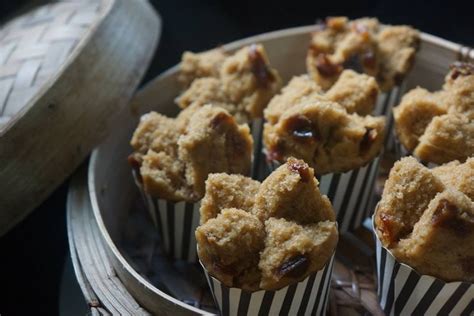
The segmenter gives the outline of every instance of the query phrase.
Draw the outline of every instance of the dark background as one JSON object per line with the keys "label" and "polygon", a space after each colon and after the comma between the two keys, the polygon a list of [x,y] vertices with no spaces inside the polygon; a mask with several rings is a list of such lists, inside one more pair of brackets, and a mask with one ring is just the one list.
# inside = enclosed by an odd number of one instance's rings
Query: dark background
{"label": "dark background", "polygon": [[[409,24],[423,31],[469,46],[474,46],[474,21],[471,7],[459,1],[386,1],[370,0],[358,1],[326,0],[300,1],[296,0],[280,1],[244,1],[152,0],[153,5],[159,12],[163,20],[163,31],[158,49],[143,82],[145,83],[166,69],[179,62],[181,53],[185,50],[200,51],[221,44],[252,35],[279,29],[310,24],[329,15],[346,15],[352,18],[364,16],[376,16],[384,23],[395,24]],[[59,313],[60,284],[66,259],[69,255],[66,227],[65,207],[68,182],[67,180],[55,193],[24,221],[0,239],[0,315],[54,315]],[[20,9],[30,5],[32,1],[10,1],[0,0],[0,21],[7,19]]]}

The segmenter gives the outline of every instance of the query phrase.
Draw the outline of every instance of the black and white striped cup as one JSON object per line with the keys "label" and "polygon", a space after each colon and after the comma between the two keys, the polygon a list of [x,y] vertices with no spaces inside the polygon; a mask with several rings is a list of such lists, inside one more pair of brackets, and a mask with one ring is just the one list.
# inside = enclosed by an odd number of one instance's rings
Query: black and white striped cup
{"label": "black and white striped cup", "polygon": [[397,150],[397,145],[395,132],[394,127],[393,108],[399,104],[402,96],[406,91],[406,85],[404,81],[402,84],[391,89],[390,91],[379,94],[375,108],[373,114],[376,116],[385,115],[387,120],[386,131],[387,131],[385,136],[384,145],[385,150],[392,152]]}
{"label": "black and white striped cup", "polygon": [[[332,204],[335,211],[340,233],[342,233],[353,230],[361,226],[364,220],[371,215],[373,208],[374,185],[377,177],[379,162],[380,158],[378,157],[365,166],[343,173],[332,173],[324,175],[316,175],[319,182],[319,188],[321,193],[328,196]],[[277,161],[267,161],[268,167],[272,172],[282,164]]]}
{"label": "black and white striped cup", "polygon": [[376,232],[374,231],[376,238],[376,254],[378,285],[378,296],[380,305],[386,315],[474,315],[474,284],[465,282],[451,282],[447,283],[434,277],[427,275],[421,275],[408,265],[398,262],[389,250],[385,249],[378,238]]}
{"label": "black and white striped cup", "polygon": [[222,316],[247,315],[326,315],[334,258],[334,254],[324,268],[308,277],[302,281],[285,287],[279,290],[273,291],[262,290],[254,292],[249,292],[236,288],[229,288],[210,275],[202,264],[209,286],[215,302]]}
{"label": "black and white striped cup", "polygon": [[262,154],[262,138],[263,126],[264,122],[262,117],[257,119],[253,119],[250,124],[250,129],[254,143],[253,152],[253,157],[251,175],[252,179],[262,180],[265,176],[263,168],[260,167],[264,161],[264,157]]}
{"label": "black and white striped cup", "polygon": [[134,170],[133,174],[135,182],[140,191],[143,200],[153,222],[161,238],[162,246],[165,254],[174,259],[183,260],[194,263],[198,261],[197,257],[196,248],[197,243],[195,237],[195,231],[199,224],[199,216],[200,202],[192,203],[184,202],[173,202],[153,197],[146,193]]}

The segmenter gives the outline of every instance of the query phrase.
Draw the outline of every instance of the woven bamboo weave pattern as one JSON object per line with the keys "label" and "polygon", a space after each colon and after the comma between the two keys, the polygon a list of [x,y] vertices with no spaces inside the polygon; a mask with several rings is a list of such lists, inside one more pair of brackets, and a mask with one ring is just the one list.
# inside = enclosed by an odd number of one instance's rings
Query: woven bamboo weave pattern
{"label": "woven bamboo weave pattern", "polygon": [[40,7],[28,14],[13,20],[0,29],[0,128],[5,124],[29,102],[55,75],[71,54],[76,46],[95,22],[100,14],[101,1],[92,1],[79,0],[75,1],[65,1]]}

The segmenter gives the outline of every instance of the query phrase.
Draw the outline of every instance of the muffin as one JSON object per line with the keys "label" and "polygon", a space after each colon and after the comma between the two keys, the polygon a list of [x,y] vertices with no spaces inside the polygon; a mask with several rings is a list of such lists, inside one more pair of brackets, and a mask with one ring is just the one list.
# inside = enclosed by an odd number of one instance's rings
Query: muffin
{"label": "muffin", "polygon": [[294,77],[280,94],[274,97],[265,111],[265,117],[267,122],[264,126],[263,138],[268,160],[284,161],[291,156],[302,159],[315,169],[317,174],[344,172],[363,166],[376,157],[381,149],[384,138],[385,118],[362,114],[370,113],[374,106],[378,90],[375,80],[367,75],[360,75],[350,70],[346,70],[332,88],[323,94],[321,88],[306,76]]}
{"label": "muffin", "polygon": [[185,88],[189,87],[195,79],[206,77],[219,77],[219,71],[225,59],[229,56],[223,48],[217,48],[202,53],[184,52],[182,56],[178,78],[179,83]]}
{"label": "muffin", "polygon": [[395,130],[399,141],[406,151],[411,152],[422,161],[440,164],[455,160],[465,161],[469,157],[474,155],[474,64],[456,62],[451,66],[451,70],[445,78],[444,86],[440,91],[430,92],[425,89],[418,87],[405,94],[399,106],[394,108]]}
{"label": "muffin", "polygon": [[215,282],[219,282],[228,288],[237,288],[247,292],[264,291],[275,291],[302,281],[326,268],[334,252],[338,239],[338,235],[334,212],[328,198],[320,193],[317,180],[314,176],[314,170],[301,160],[290,158],[287,162],[275,171],[262,183],[238,175],[218,174],[211,174],[206,183],[206,193],[201,206],[201,224],[196,230],[199,258],[205,270]]}
{"label": "muffin", "polygon": [[304,100],[312,100],[331,101],[337,103],[346,109],[349,114],[356,113],[360,115],[368,115],[373,111],[379,91],[378,85],[373,77],[363,74],[359,74],[351,70],[344,70],[340,77],[332,87],[326,92],[313,80],[307,75],[302,75],[293,77],[280,93],[272,98],[264,112],[264,116],[267,122],[271,124],[276,124],[284,112]]}
{"label": "muffin", "polygon": [[182,58],[180,77],[182,82],[190,83],[189,88],[182,93],[176,100],[177,104],[184,109],[193,104],[201,106],[210,103],[225,109],[236,118],[239,123],[249,123],[254,119],[262,117],[264,109],[271,98],[280,89],[281,80],[277,71],[271,67],[263,45],[255,44],[240,49],[232,55],[227,55],[220,49],[198,54],[185,53]]}
{"label": "muffin", "polygon": [[392,253],[397,260],[408,265],[423,275],[429,275],[447,282],[462,281],[473,283],[474,279],[474,271],[471,266],[474,255],[474,213],[473,191],[474,185],[474,158],[470,158],[463,164],[456,162],[431,169],[427,168],[411,157],[406,157],[397,162],[391,171],[375,215],[375,230],[382,245]]}
{"label": "muffin", "polygon": [[[326,92],[316,82],[306,75],[294,77],[282,91],[271,100],[264,113],[266,121],[263,133],[264,151],[269,169],[273,170],[290,157],[302,159],[312,167],[320,180],[321,191],[329,197],[334,206],[340,231],[344,232],[357,228],[371,211],[372,191],[378,168],[378,156],[383,146],[385,131],[385,118],[366,115],[373,110],[379,90],[378,85],[374,78],[364,74],[358,74],[351,70],[344,70],[333,86]],[[352,190],[346,190],[348,184]]]}
{"label": "muffin", "polygon": [[[183,245],[170,245],[175,242],[192,243],[184,246],[190,251],[196,247],[191,234],[189,238],[178,238],[174,234],[194,232],[195,227],[199,224],[197,220],[189,220],[179,221],[178,218],[197,218],[197,213],[193,216],[192,211],[198,212],[199,203],[205,192],[205,181],[210,173],[217,172],[248,175],[250,173],[253,141],[247,125],[238,125],[235,119],[224,109],[210,105],[200,106],[195,105],[184,110],[175,118],[170,118],[154,112],[143,115],[139,124],[132,137],[131,144],[135,151],[128,159],[134,169],[136,181],[145,197],[146,204],[162,235],[166,250],[181,248]],[[174,256],[180,258],[188,255],[174,252]],[[169,227],[172,220],[177,227]],[[186,228],[180,227],[186,224]]]}
{"label": "muffin", "polygon": [[311,42],[306,61],[308,72],[313,79],[325,90],[329,89],[337,80],[344,69],[349,68],[365,73],[376,78],[382,90],[387,91],[402,81],[413,65],[415,54],[418,49],[420,38],[418,31],[408,26],[382,26],[376,18],[363,18],[349,21],[347,17],[330,17],[323,23],[319,25],[317,30],[313,32]]}

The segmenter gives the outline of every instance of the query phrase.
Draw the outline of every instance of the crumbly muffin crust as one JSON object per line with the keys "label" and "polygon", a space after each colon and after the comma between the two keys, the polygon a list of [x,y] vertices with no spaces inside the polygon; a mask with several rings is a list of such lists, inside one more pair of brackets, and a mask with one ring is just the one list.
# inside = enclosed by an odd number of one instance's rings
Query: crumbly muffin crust
{"label": "crumbly muffin crust", "polygon": [[202,107],[198,106],[192,106],[181,112],[176,119],[169,118],[157,113],[152,112],[143,116],[131,140],[131,144],[135,151],[129,159],[133,166],[138,169],[145,191],[152,196],[173,201],[197,201],[203,197],[208,174],[215,172],[227,172],[247,175],[250,171],[253,142],[249,129],[247,125],[238,125],[230,114],[222,108],[207,105]]}
{"label": "crumbly muffin crust", "polygon": [[264,112],[265,119],[271,124],[276,124],[285,111],[305,100],[310,100],[333,101],[345,108],[348,113],[356,113],[362,115],[370,114],[374,109],[379,89],[377,84],[374,78],[364,74],[359,74],[351,70],[344,70],[339,78],[336,82],[328,91],[324,91],[318,84],[307,75],[294,76],[287,85],[282,90],[280,94],[276,95],[272,98]]}
{"label": "crumbly muffin crust", "polygon": [[236,118],[239,123],[247,123],[253,119],[262,117],[264,108],[275,93],[277,93],[281,86],[281,80],[276,70],[271,67],[265,51],[262,45],[256,44],[242,48],[234,54],[226,57],[218,62],[217,68],[218,72],[213,72],[208,76],[196,76],[190,87],[179,96],[176,101],[181,108],[185,108],[193,104],[203,105],[209,103],[222,107],[229,111]]}
{"label": "crumbly muffin crust", "polygon": [[346,109],[337,103],[316,98],[306,98],[299,103],[288,108],[280,117],[277,123],[273,124],[269,121],[264,126],[263,138],[267,154],[267,159],[281,162],[292,156],[302,159],[315,169],[317,174],[323,174],[333,172],[343,172],[363,166],[375,158],[381,149],[384,137],[385,118],[381,117],[363,116],[347,113]]}
{"label": "crumbly muffin crust", "polygon": [[421,273],[434,276],[448,282],[455,281],[474,282],[473,260],[474,256],[474,206],[473,198],[474,176],[474,158],[470,158],[463,164],[457,161],[431,169],[425,167],[412,157],[406,157],[397,162],[391,171],[375,214],[375,227],[377,234],[383,245],[391,251],[397,259],[409,265]]}
{"label": "crumbly muffin crust", "polygon": [[313,32],[306,62],[309,74],[323,89],[329,89],[336,81],[344,68],[352,68],[376,77],[381,89],[385,91],[390,89],[401,81],[413,65],[415,54],[418,48],[420,40],[418,31],[408,26],[382,26],[376,18],[363,18],[350,21],[345,17],[331,17],[318,26],[317,30]]}
{"label": "crumbly muffin crust", "polygon": [[224,61],[228,56],[228,55],[223,48],[217,48],[200,53],[195,53],[187,51],[183,53],[180,65],[180,72],[178,76],[178,80],[186,89],[196,78],[209,77],[219,77],[219,71]]}
{"label": "crumbly muffin crust", "polygon": [[474,154],[474,65],[470,64],[457,62],[452,65],[451,70],[446,77],[443,89],[432,93],[419,87],[407,93],[402,99],[401,104],[393,109],[397,135],[401,143],[407,150],[412,152],[423,161],[440,164],[455,160],[463,161]]}
{"label": "crumbly muffin crust", "polygon": [[274,290],[302,280],[311,274],[323,268],[333,253],[337,243],[338,235],[334,212],[328,198],[319,192],[313,170],[303,161],[292,158],[274,172],[262,183],[240,176],[223,174],[212,174],[206,182],[206,193],[201,206],[201,224],[196,231],[199,258],[209,272],[229,287],[236,287],[251,291],[262,289]]}

